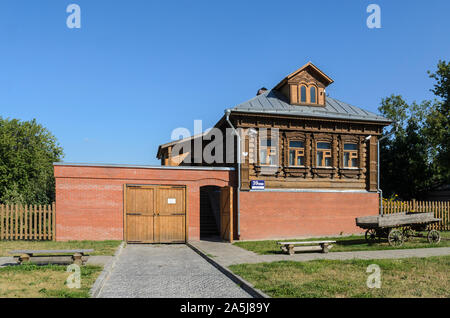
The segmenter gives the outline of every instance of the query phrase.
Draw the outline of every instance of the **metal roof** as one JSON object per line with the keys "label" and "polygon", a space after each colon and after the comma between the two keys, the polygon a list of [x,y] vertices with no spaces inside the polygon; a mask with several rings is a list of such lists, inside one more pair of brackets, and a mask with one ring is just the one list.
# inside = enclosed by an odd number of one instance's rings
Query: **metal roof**
{"label": "metal roof", "polygon": [[155,169],[178,170],[204,170],[225,171],[232,171],[236,170],[232,167],[222,167],[200,166],[168,166],[146,165],[141,165],[121,164],[85,163],[78,163],[58,162],[54,162],[53,165],[56,166],[71,166],[94,167],[100,167],[121,168],[125,168],[148,169]]}
{"label": "metal roof", "polygon": [[283,94],[276,90],[272,89],[257,96],[249,100],[230,109],[234,112],[262,113],[267,114],[272,114],[287,115],[305,117],[312,117],[336,119],[357,120],[377,122],[389,124],[393,121],[376,114],[327,96],[325,107],[317,106],[291,105]]}

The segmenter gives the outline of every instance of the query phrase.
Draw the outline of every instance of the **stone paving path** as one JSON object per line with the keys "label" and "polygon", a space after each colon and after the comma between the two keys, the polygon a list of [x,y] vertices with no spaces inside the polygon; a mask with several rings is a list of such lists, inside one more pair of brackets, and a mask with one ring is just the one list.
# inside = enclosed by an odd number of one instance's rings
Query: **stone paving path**
{"label": "stone paving path", "polygon": [[166,298],[179,297],[197,298],[202,297],[251,297],[247,293],[216,268],[186,245],[127,245],[121,253],[110,275],[99,294],[99,298],[120,297],[162,297]]}
{"label": "stone paving path", "polygon": [[386,259],[416,257],[424,257],[450,255],[450,247],[434,248],[404,249],[369,251],[339,252],[331,252],[326,254],[320,253],[297,253],[291,256],[286,254],[268,255],[260,255],[233,245],[228,243],[208,241],[200,241],[189,243],[207,255],[212,256],[213,260],[224,266],[229,266],[234,264],[249,263],[256,263],[280,261],[284,260],[299,261],[307,261],[319,259],[344,260],[353,259]]}

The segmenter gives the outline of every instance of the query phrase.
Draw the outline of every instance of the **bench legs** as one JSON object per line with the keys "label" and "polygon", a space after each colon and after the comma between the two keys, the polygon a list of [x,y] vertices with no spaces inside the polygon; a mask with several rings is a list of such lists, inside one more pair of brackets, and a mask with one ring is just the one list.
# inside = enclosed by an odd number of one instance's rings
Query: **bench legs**
{"label": "bench legs", "polygon": [[331,246],[330,246],[326,243],[322,243],[324,244],[320,244],[320,245],[322,249],[322,253],[327,253],[329,252],[329,248],[331,248]]}
{"label": "bench legs", "polygon": [[291,245],[287,245],[287,251],[289,255],[294,255],[295,253],[294,249],[294,245],[290,244]]}
{"label": "bench legs", "polygon": [[29,254],[23,254],[19,256],[18,261],[19,264],[26,263],[30,262],[31,255]]}
{"label": "bench legs", "polygon": [[80,266],[84,264],[82,257],[83,259],[83,254],[79,253],[75,253],[72,257],[73,263]]}

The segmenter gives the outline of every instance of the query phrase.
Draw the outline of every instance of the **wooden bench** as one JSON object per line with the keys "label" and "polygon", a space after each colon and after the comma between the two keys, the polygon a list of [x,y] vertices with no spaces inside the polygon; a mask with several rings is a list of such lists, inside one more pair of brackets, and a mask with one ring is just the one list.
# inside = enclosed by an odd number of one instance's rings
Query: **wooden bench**
{"label": "wooden bench", "polygon": [[[17,255],[13,258],[20,264],[30,262],[37,264],[62,264],[73,263],[79,265],[83,265],[88,261],[88,257],[87,253],[95,251],[92,249],[73,249],[69,250],[15,250],[9,251],[9,254]],[[73,254],[71,255],[63,255],[65,254]],[[37,253],[40,256],[36,256]]]}
{"label": "wooden bench", "polygon": [[[279,245],[281,245],[281,248],[284,253],[289,253],[287,254],[292,255],[297,251],[320,251],[323,253],[328,253],[329,249],[331,249],[333,245],[330,244],[332,243],[336,243],[336,241],[302,241],[298,242],[278,242]],[[298,246],[298,245],[302,245],[303,246]]]}

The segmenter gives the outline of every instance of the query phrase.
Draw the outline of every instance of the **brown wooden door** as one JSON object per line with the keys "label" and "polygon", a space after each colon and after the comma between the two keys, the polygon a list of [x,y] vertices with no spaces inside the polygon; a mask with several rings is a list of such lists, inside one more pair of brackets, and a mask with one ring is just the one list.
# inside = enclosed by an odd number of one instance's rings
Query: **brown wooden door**
{"label": "brown wooden door", "polygon": [[185,187],[169,186],[126,186],[126,238],[127,242],[151,243],[180,243],[186,241],[185,228],[186,220]]}
{"label": "brown wooden door", "polygon": [[126,212],[126,224],[127,242],[136,242],[151,243],[155,242],[154,237],[154,221],[156,192],[154,188],[132,187],[127,187]]}
{"label": "brown wooden door", "polygon": [[220,232],[221,238],[226,241],[233,242],[233,188],[228,186],[221,188],[220,199],[220,228],[221,226]]}
{"label": "brown wooden door", "polygon": [[157,201],[157,211],[155,219],[155,237],[160,243],[181,242],[185,242],[185,221],[186,217],[185,206],[185,187],[159,187],[157,191],[158,198]]}

